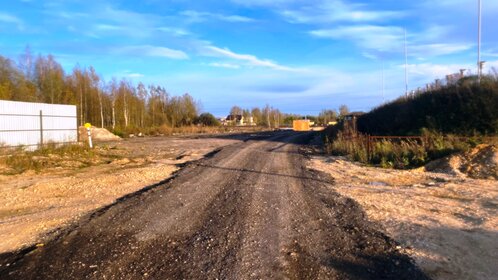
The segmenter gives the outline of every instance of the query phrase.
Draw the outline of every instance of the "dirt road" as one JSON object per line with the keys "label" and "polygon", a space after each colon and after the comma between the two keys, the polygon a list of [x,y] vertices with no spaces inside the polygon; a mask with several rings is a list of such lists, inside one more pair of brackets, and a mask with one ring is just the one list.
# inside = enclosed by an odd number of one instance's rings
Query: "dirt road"
{"label": "dirt road", "polygon": [[300,151],[300,145],[308,142],[314,135],[309,133],[279,132],[255,135],[244,142],[227,146],[212,156],[189,165],[168,182],[129,197],[88,216],[54,240],[24,255],[0,255],[0,278],[5,279],[426,279],[425,275],[404,255],[398,252],[395,243],[377,230],[376,225],[367,221],[364,213],[355,202],[333,191],[333,180],[325,174],[306,169],[304,156]]}

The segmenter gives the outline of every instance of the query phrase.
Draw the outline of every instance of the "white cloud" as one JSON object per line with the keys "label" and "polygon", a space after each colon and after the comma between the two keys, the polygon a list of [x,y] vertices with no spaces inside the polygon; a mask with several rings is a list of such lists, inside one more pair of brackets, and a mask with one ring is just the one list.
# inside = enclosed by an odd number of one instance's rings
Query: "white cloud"
{"label": "white cloud", "polygon": [[493,70],[494,68],[494,71],[498,71],[498,60],[493,60],[495,61],[488,61],[484,64],[483,71],[484,73],[493,72]]}
{"label": "white cloud", "polygon": [[426,57],[437,56],[452,54],[461,52],[466,51],[470,49],[475,45],[471,44],[462,44],[454,43],[456,44],[438,43],[432,44],[422,44],[418,45],[408,46],[408,51],[410,55]]}
{"label": "white cloud", "polygon": [[248,17],[237,15],[224,15],[215,13],[205,12],[200,12],[191,10],[187,10],[182,12],[179,14],[185,17],[186,17],[188,21],[193,22],[202,22],[206,21],[210,19],[214,19],[227,22],[252,22],[255,20],[253,19]]}
{"label": "white cloud", "polygon": [[298,69],[280,65],[270,60],[260,59],[253,55],[245,54],[239,54],[232,51],[226,48],[219,48],[214,46],[208,45],[210,46],[205,46],[204,51],[204,55],[209,56],[222,57],[229,58],[237,60],[246,62],[248,65],[253,66],[264,67],[269,68],[274,70],[287,71],[303,71],[303,69]]}
{"label": "white cloud", "polygon": [[[425,0],[423,4],[428,8],[441,7],[445,9],[464,10],[468,12],[469,8],[473,9],[477,12],[477,1],[471,0],[440,0],[436,1],[430,0]],[[488,0],[490,1],[482,1],[482,6],[483,12],[485,12],[494,10],[495,14],[498,7],[498,1]]]}
{"label": "white cloud", "polygon": [[130,73],[126,75],[126,77],[131,78],[139,78],[144,77],[144,75],[140,73]]}
{"label": "white cloud", "polygon": [[340,21],[347,22],[362,22],[383,21],[400,18],[406,15],[405,11],[374,10],[370,9],[364,4],[352,3],[348,1],[340,0],[316,0],[312,1],[306,0],[254,0],[250,1],[242,0],[232,0],[234,3],[245,6],[257,6],[270,8],[285,18],[290,22],[297,23],[331,23]]}
{"label": "white cloud", "polygon": [[161,31],[167,33],[173,34],[175,36],[186,36],[191,34],[190,32],[184,29],[171,27],[163,27],[165,26],[156,28],[156,30]]}
{"label": "white cloud", "polygon": [[305,3],[307,1],[299,0],[253,0],[249,1],[245,0],[231,0],[231,2],[242,5],[247,6],[275,6],[285,4],[290,4],[294,3],[301,2]]}
{"label": "white cloud", "polygon": [[321,1],[314,5],[308,5],[295,9],[287,9],[279,12],[291,22],[302,23],[329,23],[341,21],[346,22],[362,22],[383,21],[404,17],[406,12],[399,11],[371,10],[365,9],[365,5],[347,3],[339,0],[331,0],[327,1]]}
{"label": "white cloud", "polygon": [[185,52],[164,47],[153,46],[149,45],[138,45],[134,46],[128,46],[116,48],[115,47],[114,51],[119,54],[127,54],[140,56],[141,55],[155,57],[161,57],[173,59],[188,59],[189,57]]}
{"label": "white cloud", "polygon": [[51,17],[51,20],[57,20],[60,25],[70,25],[74,27],[75,32],[79,32],[86,36],[97,38],[103,37],[111,35],[122,36],[136,38],[144,38],[152,36],[156,31],[155,27],[158,26],[162,19],[160,15],[141,13],[132,11],[119,9],[101,1],[83,11],[76,12],[68,10],[63,6],[47,7],[43,12]]}
{"label": "white cloud", "polygon": [[378,58],[378,56],[374,54],[367,52],[362,52],[361,55],[366,58],[373,60],[377,60]]}
{"label": "white cloud", "polygon": [[105,31],[118,31],[123,29],[122,27],[114,25],[104,24],[99,24],[95,25],[95,27],[96,30]]}
{"label": "white cloud", "polygon": [[[443,64],[423,63],[418,64],[408,64],[407,66],[408,74],[414,78],[420,77],[430,81],[430,80],[438,78],[443,78],[447,75],[455,73],[458,73],[460,69],[467,69],[471,67],[469,65],[455,64]],[[399,68],[404,68],[404,65],[399,65]]]}
{"label": "white cloud", "polygon": [[22,20],[17,17],[10,14],[0,12],[0,22],[9,23],[7,24],[12,24],[16,25],[19,30],[25,29],[24,28],[24,24]]}
{"label": "white cloud", "polygon": [[210,63],[207,65],[214,67],[222,68],[235,69],[239,69],[240,67],[240,65],[229,63],[224,63],[212,62],[214,63]]}
{"label": "white cloud", "polygon": [[[387,52],[404,52],[404,29],[400,27],[394,26],[360,25],[353,25],[351,26],[340,26],[336,28],[328,29],[322,29],[310,31],[310,34],[315,37],[339,40],[347,40],[352,42],[361,49],[374,51]],[[408,55],[412,57],[432,57],[463,52],[468,50],[473,47],[473,44],[463,43],[424,43],[433,40],[427,40],[427,35],[423,35],[428,32],[425,30],[417,33],[408,33],[408,41],[407,43]],[[367,51],[363,51],[362,55],[370,59],[373,54]]]}
{"label": "white cloud", "polygon": [[310,31],[311,36],[341,40],[344,39],[352,41],[361,48],[370,49],[381,51],[388,51],[399,48],[402,44],[403,40],[403,29],[399,27],[393,26],[360,25],[359,25],[355,25],[351,26],[342,26],[330,29],[322,29]]}

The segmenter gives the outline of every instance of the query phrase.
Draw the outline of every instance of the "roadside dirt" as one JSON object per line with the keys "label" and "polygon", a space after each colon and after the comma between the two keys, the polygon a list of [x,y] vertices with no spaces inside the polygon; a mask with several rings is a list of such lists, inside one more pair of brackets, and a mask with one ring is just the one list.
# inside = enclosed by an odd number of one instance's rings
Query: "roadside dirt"
{"label": "roadside dirt", "polygon": [[97,144],[92,166],[83,168],[79,159],[62,159],[64,163],[53,164],[53,161],[61,161],[61,158],[47,157],[47,166],[39,173],[30,171],[17,175],[0,175],[0,245],[0,253],[10,252],[36,244],[40,245],[83,216],[103,206],[113,203],[116,199],[167,179],[186,162],[200,159],[205,155],[221,147],[240,142],[241,138],[237,136],[213,138],[205,137],[161,137],[128,139],[123,141]]}
{"label": "roadside dirt", "polygon": [[498,180],[498,149],[496,145],[482,144],[465,153],[461,154],[452,155],[445,158],[434,161],[425,166],[425,170],[430,171],[449,174],[462,177],[470,177],[476,179],[483,179]]}
{"label": "roadside dirt", "polygon": [[[435,279],[498,279],[498,267],[496,261],[498,257],[498,182],[492,178],[497,166],[492,161],[496,155],[489,152],[494,150],[489,147],[481,147],[463,156],[453,156],[429,165],[434,172],[427,172],[423,168],[406,171],[368,167],[351,162],[339,157],[312,157],[309,167],[328,173],[334,178],[335,183],[332,187],[335,191],[358,202],[366,212],[369,219],[381,224],[385,233],[401,243],[401,251],[411,255],[426,274]],[[471,178],[470,176],[489,178],[489,180]]]}
{"label": "roadside dirt", "polygon": [[299,152],[300,144],[308,142],[313,133],[276,132],[264,135],[255,135],[237,144],[226,146],[213,156],[188,165],[172,179],[146,191],[137,193],[119,202],[84,217],[46,244],[31,251],[9,253],[0,255],[0,273],[3,279],[394,279],[428,279],[405,254],[398,250],[394,241],[378,230],[378,226],[366,220],[366,215],[357,203],[338,194],[332,189],[336,183],[324,173],[307,169],[305,157]]}

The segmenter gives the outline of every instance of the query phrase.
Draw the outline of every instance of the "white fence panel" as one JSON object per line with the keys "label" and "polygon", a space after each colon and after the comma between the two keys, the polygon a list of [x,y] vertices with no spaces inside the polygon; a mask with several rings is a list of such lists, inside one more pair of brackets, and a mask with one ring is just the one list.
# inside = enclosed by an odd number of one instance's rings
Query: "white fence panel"
{"label": "white fence panel", "polygon": [[0,145],[9,146],[20,146],[35,147],[47,143],[68,143],[77,142],[78,138],[76,105],[61,105],[38,103],[8,101],[0,100]]}

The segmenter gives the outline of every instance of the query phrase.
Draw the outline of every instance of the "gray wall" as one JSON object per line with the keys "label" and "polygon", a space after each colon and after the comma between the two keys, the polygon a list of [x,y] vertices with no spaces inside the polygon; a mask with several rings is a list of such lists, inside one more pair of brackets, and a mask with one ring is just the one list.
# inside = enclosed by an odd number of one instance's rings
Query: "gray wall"
{"label": "gray wall", "polygon": [[6,101],[0,100],[0,146],[24,146],[34,148],[38,147],[43,139],[44,144],[49,142],[56,143],[68,143],[77,142],[77,119],[76,106],[72,105],[59,105],[40,103]]}

